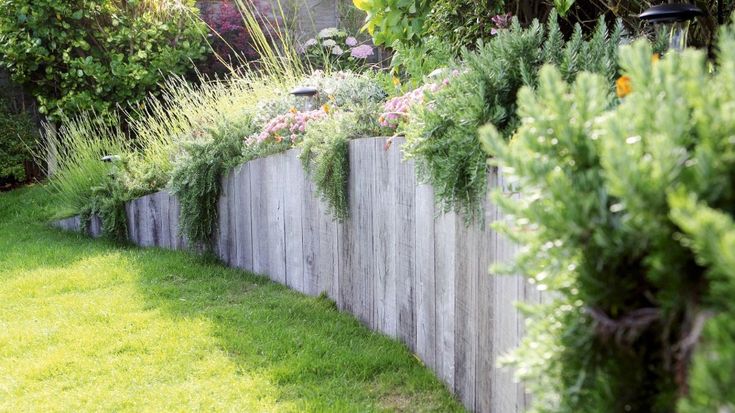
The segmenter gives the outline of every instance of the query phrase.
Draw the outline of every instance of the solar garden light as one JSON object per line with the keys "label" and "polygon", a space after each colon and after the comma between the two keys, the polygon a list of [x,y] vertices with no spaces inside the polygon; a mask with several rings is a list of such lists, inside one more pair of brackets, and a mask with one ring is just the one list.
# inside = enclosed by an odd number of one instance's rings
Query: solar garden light
{"label": "solar garden light", "polygon": [[318,99],[318,89],[313,87],[297,87],[289,93],[296,97],[299,101],[301,105],[300,110],[304,112],[308,111],[313,110],[318,106],[317,97]]}
{"label": "solar garden light", "polygon": [[103,162],[110,163],[119,161],[122,158],[118,155],[106,155],[101,158],[102,163]]}
{"label": "solar garden light", "polygon": [[668,32],[669,39],[667,51],[681,52],[686,47],[689,28],[692,20],[703,14],[702,10],[695,5],[682,3],[675,4],[664,4],[651,7],[639,15],[639,18],[645,21],[649,21],[656,25],[661,25],[663,32]]}

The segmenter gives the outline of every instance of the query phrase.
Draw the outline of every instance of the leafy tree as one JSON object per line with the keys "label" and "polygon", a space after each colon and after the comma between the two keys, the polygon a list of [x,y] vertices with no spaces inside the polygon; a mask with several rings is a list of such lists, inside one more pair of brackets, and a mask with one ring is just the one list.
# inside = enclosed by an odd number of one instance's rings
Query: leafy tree
{"label": "leafy tree", "polygon": [[14,80],[24,85],[38,100],[40,112],[55,119],[63,112],[70,116],[82,110],[93,110],[102,115],[114,109],[116,104],[132,104],[142,99],[169,73],[184,73],[191,65],[191,61],[200,59],[206,51],[203,35],[205,28],[198,19],[193,0],[178,1],[128,0],[0,0],[0,64],[9,70]]}

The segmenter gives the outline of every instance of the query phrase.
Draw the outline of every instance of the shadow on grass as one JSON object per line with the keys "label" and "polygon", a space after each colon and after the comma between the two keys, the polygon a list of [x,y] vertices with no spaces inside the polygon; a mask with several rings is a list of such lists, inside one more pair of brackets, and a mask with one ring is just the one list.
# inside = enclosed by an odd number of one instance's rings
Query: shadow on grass
{"label": "shadow on grass", "polygon": [[141,290],[150,306],[162,309],[173,318],[205,318],[213,323],[215,337],[241,371],[266,376],[281,392],[278,398],[297,403],[299,410],[320,411],[454,411],[462,409],[434,376],[401,344],[369,330],[350,315],[338,312],[333,302],[325,298],[307,297],[260,277],[181,253],[153,250],[139,252],[142,259],[135,260]]}

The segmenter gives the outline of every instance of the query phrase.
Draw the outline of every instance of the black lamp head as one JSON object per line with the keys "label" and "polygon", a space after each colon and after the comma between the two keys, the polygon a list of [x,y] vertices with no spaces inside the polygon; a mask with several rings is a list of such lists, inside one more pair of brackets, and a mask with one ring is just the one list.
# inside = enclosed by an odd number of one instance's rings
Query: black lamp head
{"label": "black lamp head", "polygon": [[677,4],[665,4],[651,7],[639,15],[640,19],[654,23],[665,23],[682,22],[692,20],[696,17],[704,14],[702,10],[693,4],[688,4],[681,3]]}
{"label": "black lamp head", "polygon": [[306,96],[309,97],[314,96],[318,93],[318,89],[313,87],[298,87],[294,89],[289,93],[291,94],[298,97],[302,96]]}

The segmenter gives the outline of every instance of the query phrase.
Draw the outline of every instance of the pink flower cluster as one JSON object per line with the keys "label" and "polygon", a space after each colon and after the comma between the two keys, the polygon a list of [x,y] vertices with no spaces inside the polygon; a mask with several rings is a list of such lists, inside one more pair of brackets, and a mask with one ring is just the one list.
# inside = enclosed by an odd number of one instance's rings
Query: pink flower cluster
{"label": "pink flower cluster", "polygon": [[286,136],[293,142],[298,141],[299,136],[305,132],[307,124],[312,121],[327,118],[328,112],[323,108],[321,109],[304,112],[300,112],[293,109],[289,112],[271,119],[265,126],[263,130],[256,138],[256,143],[261,143],[271,138],[276,142],[281,142]]}
{"label": "pink flower cluster", "polygon": [[440,84],[434,83],[428,83],[420,87],[401,96],[390,99],[384,104],[383,113],[379,118],[379,122],[381,126],[394,129],[398,127],[399,123],[406,118],[411,107],[416,104],[423,102],[426,91],[435,92],[445,85],[447,81]]}
{"label": "pink flower cluster", "polygon": [[365,59],[370,56],[374,54],[373,48],[368,45],[359,45],[361,46],[353,47],[350,52],[352,58]]}

